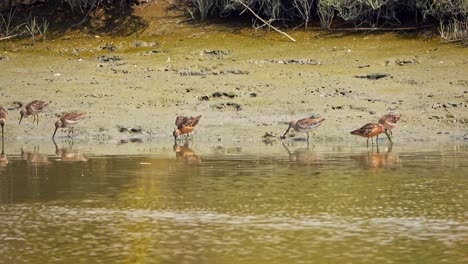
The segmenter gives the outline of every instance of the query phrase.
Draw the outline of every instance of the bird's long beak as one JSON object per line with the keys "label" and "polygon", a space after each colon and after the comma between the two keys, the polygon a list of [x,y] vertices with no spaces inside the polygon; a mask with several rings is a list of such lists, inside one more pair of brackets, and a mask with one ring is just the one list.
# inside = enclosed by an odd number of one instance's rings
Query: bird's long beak
{"label": "bird's long beak", "polygon": [[22,113],[19,121],[19,125],[21,122],[23,117]]}
{"label": "bird's long beak", "polygon": [[286,134],[287,134],[291,127],[291,125],[289,125],[288,129],[286,131],[281,137],[281,138],[285,138]]}
{"label": "bird's long beak", "polygon": [[57,127],[56,125],[55,130],[53,134],[52,139],[54,139],[54,137],[58,128],[58,125]]}

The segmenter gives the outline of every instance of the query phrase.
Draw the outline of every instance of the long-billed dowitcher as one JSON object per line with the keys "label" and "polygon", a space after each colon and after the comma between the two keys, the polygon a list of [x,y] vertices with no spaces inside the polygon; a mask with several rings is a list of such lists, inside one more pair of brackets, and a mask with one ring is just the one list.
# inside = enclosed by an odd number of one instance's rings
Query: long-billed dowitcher
{"label": "long-billed dowitcher", "polygon": [[55,130],[53,134],[52,138],[54,138],[58,128],[69,128],[68,132],[68,136],[69,136],[71,131],[73,137],[73,129],[76,124],[87,114],[85,113],[66,113],[61,116],[61,117],[55,124]]}
{"label": "long-billed dowitcher", "polygon": [[295,131],[305,133],[307,134],[307,141],[309,141],[309,132],[314,129],[320,126],[325,119],[322,117],[315,118],[311,117],[310,118],[306,118],[295,121],[293,121],[289,122],[289,124],[288,128],[285,132],[285,133],[280,137],[284,139],[286,135],[292,127]]}
{"label": "long-billed dowitcher", "polygon": [[395,115],[397,114],[387,114],[380,118],[378,122],[383,125],[384,125],[390,135],[392,135],[392,131],[391,130],[398,126],[397,125],[396,123],[400,120],[401,116],[401,114]]}
{"label": "long-billed dowitcher", "polygon": [[21,118],[20,116],[19,125],[24,117],[28,117],[29,115],[33,115],[34,119],[33,120],[33,125],[36,120],[37,120],[37,125],[39,121],[39,115],[37,114],[41,113],[44,108],[48,106],[50,102],[47,102],[35,100],[25,106],[20,112]]}
{"label": "long-billed dowitcher", "polygon": [[174,138],[176,141],[178,137],[182,135],[191,133],[194,129],[195,127],[198,123],[201,117],[201,115],[195,117],[177,116],[175,122],[176,128],[173,133]]}
{"label": "long-billed dowitcher", "polygon": [[371,139],[372,144],[374,144],[372,137],[376,136],[377,138],[376,140],[378,141],[378,136],[379,134],[384,132],[386,128],[385,127],[384,125],[377,123],[367,123],[367,124],[360,128],[351,132],[350,133],[350,134],[368,138],[367,139],[367,148],[368,146],[368,142],[370,137]]}
{"label": "long-billed dowitcher", "polygon": [[3,140],[4,131],[4,127],[7,117],[8,117],[8,113],[4,108],[0,107],[0,125],[2,129],[2,138]]}

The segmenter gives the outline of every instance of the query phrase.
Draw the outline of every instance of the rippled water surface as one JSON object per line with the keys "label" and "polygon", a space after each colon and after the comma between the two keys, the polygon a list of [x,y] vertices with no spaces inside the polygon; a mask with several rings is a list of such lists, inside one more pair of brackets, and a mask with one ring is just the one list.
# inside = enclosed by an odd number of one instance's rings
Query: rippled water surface
{"label": "rippled water surface", "polygon": [[0,262],[9,263],[284,263],[468,263],[468,151],[466,146],[421,147],[385,146],[378,150],[359,147],[336,147],[321,146],[306,148],[302,141],[292,144],[277,144],[256,147],[190,146],[162,147],[135,147],[144,149],[139,155],[97,155],[91,147],[69,146],[27,146],[0,156]]}

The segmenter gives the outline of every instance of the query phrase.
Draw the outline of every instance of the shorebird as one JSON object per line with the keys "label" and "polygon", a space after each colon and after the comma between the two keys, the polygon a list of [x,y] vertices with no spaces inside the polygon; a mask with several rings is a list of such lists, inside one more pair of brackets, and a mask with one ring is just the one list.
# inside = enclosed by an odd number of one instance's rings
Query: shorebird
{"label": "shorebird", "polygon": [[33,120],[33,125],[37,118],[37,125],[39,121],[39,117],[38,115],[44,108],[48,106],[50,102],[47,102],[35,100],[25,106],[20,112],[21,118],[20,116],[19,125],[24,117],[26,117],[30,115],[33,115],[34,119]]}
{"label": "shorebird", "polygon": [[71,131],[73,137],[73,129],[76,124],[87,114],[85,113],[64,113],[60,118],[55,124],[55,130],[52,137],[53,139],[55,135],[58,128],[69,128],[68,133],[68,137]]}
{"label": "shorebird", "polygon": [[390,135],[392,135],[392,131],[391,130],[397,126],[396,122],[397,123],[401,117],[401,114],[396,115],[394,114],[387,114],[380,118],[378,122],[383,125],[384,125]]}
{"label": "shorebird", "polygon": [[351,132],[350,133],[350,134],[368,138],[367,139],[367,146],[368,148],[368,144],[369,138],[371,138],[372,146],[374,143],[372,137],[376,136],[377,138],[376,140],[378,141],[378,135],[386,130],[385,126],[381,124],[377,123],[367,123],[367,124],[360,128]]}
{"label": "shorebird", "polygon": [[292,127],[297,132],[307,133],[307,141],[309,141],[309,132],[314,129],[321,125],[321,124],[325,119],[322,117],[317,118],[309,117],[311,118],[306,118],[295,121],[293,121],[289,122],[289,126],[285,133],[280,138],[284,139],[286,135]]}
{"label": "shorebird", "polygon": [[198,123],[201,117],[201,115],[195,117],[177,116],[175,122],[176,128],[173,133],[174,138],[176,141],[178,137],[182,135],[187,134],[187,135],[193,131],[195,127]]}
{"label": "shorebird", "polygon": [[2,130],[2,138],[3,140],[4,131],[4,127],[6,120],[8,116],[8,113],[4,108],[0,107],[0,123]]}

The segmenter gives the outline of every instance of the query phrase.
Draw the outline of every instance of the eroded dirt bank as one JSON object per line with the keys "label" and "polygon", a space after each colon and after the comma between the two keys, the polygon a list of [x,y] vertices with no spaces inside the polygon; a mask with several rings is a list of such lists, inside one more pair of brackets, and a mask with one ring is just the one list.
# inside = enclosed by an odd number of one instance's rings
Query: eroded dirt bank
{"label": "eroded dirt bank", "polygon": [[[76,128],[79,139],[106,142],[118,142],[135,138],[170,141],[176,115],[203,115],[195,137],[201,141],[261,141],[266,131],[281,134],[288,127],[284,122],[318,113],[327,119],[316,131],[316,142],[354,142],[366,140],[349,135],[349,131],[358,128],[368,122],[376,122],[381,115],[391,111],[403,114],[398,128],[394,130],[395,141],[417,141],[460,142],[468,139],[468,52],[466,48],[439,43],[438,39],[430,40],[408,38],[393,33],[369,35],[327,35],[313,31],[291,33],[299,42],[292,43],[272,32],[257,36],[254,30],[233,31],[200,27],[184,31],[152,37],[111,38],[107,37],[85,37],[67,38],[37,44],[34,48],[18,43],[1,43],[0,68],[0,106],[9,109],[9,118],[6,128],[6,141],[18,141],[30,139],[50,139],[54,123],[60,113],[71,111],[86,111],[88,115]],[[32,125],[31,117],[18,126],[19,114],[18,103],[25,104],[34,99],[53,101],[42,115],[39,125]]]}

